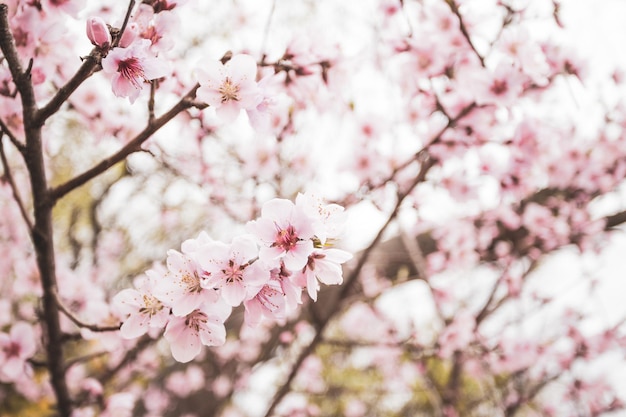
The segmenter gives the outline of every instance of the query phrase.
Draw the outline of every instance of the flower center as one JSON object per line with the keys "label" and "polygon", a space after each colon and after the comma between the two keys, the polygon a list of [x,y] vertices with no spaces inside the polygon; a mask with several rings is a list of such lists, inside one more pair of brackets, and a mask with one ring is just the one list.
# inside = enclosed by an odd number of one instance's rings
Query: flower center
{"label": "flower center", "polygon": [[500,95],[506,92],[508,89],[507,81],[505,80],[494,80],[493,84],[491,86],[490,91],[496,95]]}
{"label": "flower center", "polygon": [[3,350],[7,358],[18,357],[19,357],[21,351],[21,347],[18,343],[11,341],[8,345],[3,348]]}
{"label": "flower center", "polygon": [[226,280],[228,283],[239,282],[243,280],[243,269],[241,266],[234,263],[233,260],[229,260],[229,265],[224,269],[222,271]]}
{"label": "flower center", "polygon": [[188,328],[193,329],[196,333],[199,332],[200,328],[204,326],[208,321],[208,316],[204,313],[198,310],[195,310],[187,316],[185,320],[185,324]]}
{"label": "flower center", "polygon": [[186,273],[182,275],[181,281],[186,285],[189,292],[198,292],[202,291],[201,282],[200,278],[196,272],[191,273]]}
{"label": "flower center", "polygon": [[268,310],[271,312],[274,312],[280,308],[279,306],[273,299],[283,294],[279,291],[271,287],[266,285],[261,290],[256,297],[261,304]]}
{"label": "flower center", "polygon": [[117,71],[137,89],[141,89],[141,82],[146,80],[144,71],[141,63],[137,57],[131,57],[126,59],[119,62]]}
{"label": "flower center", "polygon": [[289,225],[286,229],[279,229],[276,236],[274,245],[281,248],[287,252],[291,250],[296,246],[299,239],[293,226]]}
{"label": "flower center", "polygon": [[144,294],[143,299],[144,306],[139,311],[140,313],[145,314],[152,316],[158,313],[163,307],[162,303],[154,297],[150,295]]}
{"label": "flower center", "polygon": [[221,102],[223,103],[230,100],[237,101],[239,100],[239,92],[240,88],[239,85],[233,83],[229,77],[226,77],[220,87],[218,91],[221,93],[222,97]]}

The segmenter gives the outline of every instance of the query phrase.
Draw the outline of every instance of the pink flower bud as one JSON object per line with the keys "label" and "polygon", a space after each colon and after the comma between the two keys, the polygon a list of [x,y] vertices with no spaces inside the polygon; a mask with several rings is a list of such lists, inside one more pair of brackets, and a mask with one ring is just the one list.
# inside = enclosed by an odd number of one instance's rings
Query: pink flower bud
{"label": "pink flower bud", "polygon": [[92,17],[87,20],[86,31],[88,37],[93,45],[102,48],[108,48],[111,44],[112,40],[111,35],[105,23],[102,18],[96,17]]}

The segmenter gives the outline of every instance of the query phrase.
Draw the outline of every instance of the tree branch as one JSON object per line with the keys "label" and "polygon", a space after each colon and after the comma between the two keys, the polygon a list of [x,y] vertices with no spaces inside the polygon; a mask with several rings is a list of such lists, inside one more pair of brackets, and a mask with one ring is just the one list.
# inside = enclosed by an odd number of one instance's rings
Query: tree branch
{"label": "tree branch", "polygon": [[157,131],[180,113],[194,106],[194,101],[196,90],[200,87],[197,83],[183,98],[168,111],[161,116],[148,123],[144,130],[142,131],[116,153],[102,161],[90,169],[66,182],[54,188],[50,192],[50,198],[55,202],[73,190],[98,176],[126,158],[130,154],[140,150],[141,145]]}
{"label": "tree branch", "polygon": [[11,171],[5,152],[4,147],[3,136],[0,132],[0,158],[2,162],[4,169],[4,175],[10,186],[13,194],[14,199],[18,206],[22,217],[28,228],[31,233],[33,229],[33,223],[28,214],[25,207],[23,201],[20,196],[15,182],[11,173]]}
{"label": "tree branch", "polygon": [[90,54],[84,58],[84,62],[71,79],[57,91],[55,95],[51,98],[49,102],[36,112],[33,122],[35,126],[42,126],[49,117],[56,113],[78,87],[94,73],[100,70],[100,63],[102,58],[101,53],[98,48],[94,48]]}
{"label": "tree branch", "polygon": [[485,67],[484,59],[478,51],[472,41],[469,33],[456,3],[455,0],[445,0],[452,12],[458,18],[459,22],[459,26],[460,30],[464,37],[467,41],[470,47],[478,58],[480,62],[482,67]]}
{"label": "tree branch", "polygon": [[291,384],[295,378],[302,364],[309,355],[313,353],[318,344],[323,340],[322,336],[326,327],[337,312],[339,312],[341,303],[348,295],[357,281],[361,271],[365,264],[371,252],[383,238],[385,232],[398,215],[401,206],[405,199],[415,188],[420,183],[425,179],[427,173],[435,163],[434,159],[428,157],[422,164],[421,170],[412,183],[403,193],[399,193],[397,202],[393,210],[387,220],[369,246],[362,253],[355,267],[344,282],[338,295],[330,304],[329,314],[321,318],[314,337],[310,344],[301,352],[293,365],[287,378],[278,390],[273,399],[265,415],[266,417],[270,417],[278,405],[291,389]]}
{"label": "tree branch", "polygon": [[4,134],[8,136],[10,140],[22,155],[24,155],[25,149],[25,144],[24,144],[19,140],[17,138],[11,131],[2,119],[0,119],[0,128]]}
{"label": "tree branch", "polygon": [[56,409],[61,417],[70,417],[73,407],[65,376],[63,344],[63,335],[60,325],[59,309],[54,296],[57,284],[56,280],[52,217],[52,207],[49,199],[40,124],[35,123],[37,109],[34,91],[30,74],[30,63],[27,70],[23,71],[8,20],[8,4],[0,4],[0,47],[9,67],[15,85],[20,95],[25,138],[24,160],[29,172],[34,214],[34,222],[31,233],[31,238],[34,246],[42,291],[42,303],[43,307],[42,324],[50,382],[56,397]]}
{"label": "tree branch", "polygon": [[82,321],[65,306],[61,300],[57,292],[55,292],[54,297],[59,309],[76,325],[81,328],[85,328],[92,331],[97,332],[103,332],[116,331],[120,329],[121,324],[114,326],[101,326],[85,323]]}

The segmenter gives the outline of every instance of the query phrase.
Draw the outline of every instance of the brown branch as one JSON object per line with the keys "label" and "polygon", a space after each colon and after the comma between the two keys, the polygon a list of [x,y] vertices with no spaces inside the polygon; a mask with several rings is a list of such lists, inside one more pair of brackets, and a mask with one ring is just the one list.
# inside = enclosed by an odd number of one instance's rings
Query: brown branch
{"label": "brown branch", "polygon": [[331,298],[328,302],[327,315],[321,318],[319,325],[316,329],[316,334],[311,342],[300,354],[294,363],[287,378],[277,391],[264,417],[270,417],[275,409],[289,391],[291,384],[305,359],[313,352],[315,348],[322,340],[322,335],[331,318],[340,311],[341,304],[351,292],[362,270],[374,249],[381,242],[385,232],[395,219],[405,198],[410,195],[417,185],[425,181],[427,174],[437,161],[428,154],[428,147],[438,142],[447,129],[454,127],[458,121],[466,116],[476,107],[476,103],[471,103],[459,112],[457,116],[448,120],[447,124],[416,156],[421,162],[420,170],[412,183],[403,192],[399,192],[396,204],[385,223],[368,247],[362,251],[357,263],[354,268],[339,289],[337,293],[333,293]]}
{"label": "brown branch", "polygon": [[287,378],[276,393],[265,415],[267,417],[271,416],[275,409],[278,405],[291,389],[291,384],[295,378],[302,364],[309,355],[313,353],[318,344],[323,340],[322,336],[325,329],[334,315],[339,312],[341,303],[348,295],[356,283],[361,271],[365,264],[371,252],[383,238],[385,232],[398,215],[401,206],[407,196],[411,194],[415,187],[425,179],[427,173],[435,163],[435,159],[427,158],[422,164],[421,170],[411,185],[402,193],[398,194],[398,199],[394,208],[387,220],[369,246],[362,252],[357,264],[344,282],[338,295],[330,304],[329,314],[321,318],[314,337],[310,344],[300,353],[292,367],[290,372]]}
{"label": "brown branch", "polygon": [[0,119],[0,128],[4,134],[8,136],[10,140],[22,155],[24,155],[25,149],[25,144],[24,144],[19,140],[17,138],[11,131],[2,119]]}
{"label": "brown branch", "polygon": [[65,306],[61,300],[57,292],[54,293],[55,300],[60,311],[67,317],[75,324],[79,327],[87,329],[96,332],[103,332],[116,331],[120,329],[121,324],[114,326],[100,326],[86,323],[82,321]]}
{"label": "brown branch", "polygon": [[11,173],[11,171],[6,155],[4,148],[4,143],[2,139],[2,133],[0,133],[0,158],[2,162],[4,169],[4,176],[8,182],[11,188],[13,195],[14,199],[16,202],[20,211],[21,215],[29,230],[32,232],[33,228],[33,223],[28,214],[22,199],[19,194],[18,189]]}
{"label": "brown branch", "polygon": [[135,0],[130,0],[127,9],[123,23],[121,27],[117,33],[115,38],[112,43],[112,47],[117,47],[126,29],[132,13],[132,11],[135,5]]}
{"label": "brown branch", "polygon": [[53,188],[50,192],[50,199],[55,202],[73,190],[100,175],[118,163],[122,161],[129,155],[141,149],[141,145],[162,127],[180,113],[194,106],[195,93],[200,84],[196,84],[183,98],[169,110],[161,116],[148,123],[146,127],[122,148],[90,169],[75,177],[65,183]]}
{"label": "brown branch", "polygon": [[614,228],[625,223],[626,223],[626,211],[622,211],[622,212],[617,213],[605,217],[605,230],[613,229]]}
{"label": "brown branch", "polygon": [[73,407],[65,376],[63,344],[63,335],[60,325],[59,309],[54,296],[56,289],[55,257],[53,240],[52,211],[47,188],[46,169],[43,156],[42,131],[41,124],[36,123],[37,106],[29,70],[23,70],[8,21],[8,4],[0,4],[0,47],[8,65],[21,100],[25,139],[26,144],[23,154],[30,178],[34,215],[34,221],[31,236],[35,251],[42,291],[42,325],[50,382],[56,398],[56,408],[60,417],[70,417]]}
{"label": "brown branch", "polygon": [[480,62],[482,67],[485,67],[484,59],[478,51],[472,41],[469,33],[456,3],[455,0],[445,0],[452,12],[458,18],[459,22],[459,26],[460,30],[464,37],[467,41],[470,47],[478,58]]}
{"label": "brown branch", "polygon": [[90,54],[84,60],[81,66],[70,80],[58,90],[54,96],[50,99],[48,103],[38,110],[35,114],[33,122],[35,126],[42,126],[49,117],[56,113],[78,87],[93,74],[100,70],[101,53],[98,48],[94,48]]}

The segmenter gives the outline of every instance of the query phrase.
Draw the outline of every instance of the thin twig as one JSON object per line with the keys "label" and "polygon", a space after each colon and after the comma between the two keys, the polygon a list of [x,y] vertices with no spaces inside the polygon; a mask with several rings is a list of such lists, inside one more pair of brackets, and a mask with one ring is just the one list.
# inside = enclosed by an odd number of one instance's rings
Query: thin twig
{"label": "thin twig", "polygon": [[82,321],[65,306],[61,300],[58,293],[54,292],[55,299],[57,304],[59,308],[71,321],[79,327],[87,329],[96,332],[107,332],[120,330],[119,329],[121,325],[111,326],[100,326],[92,324],[85,323]]}
{"label": "thin twig", "polygon": [[83,64],[66,84],[59,88],[55,95],[42,107],[35,113],[34,122],[34,126],[42,126],[49,117],[56,113],[80,85],[93,74],[100,70],[101,53],[98,48],[94,48],[90,54],[84,58]]}
{"label": "thin twig", "polygon": [[109,157],[104,159],[99,163],[88,170],[66,182],[54,188],[50,192],[50,199],[55,202],[73,190],[100,175],[118,163],[122,161],[129,155],[140,150],[143,143],[162,127],[180,113],[194,106],[195,93],[200,84],[196,84],[183,98],[168,111],[164,114],[150,123],[138,134],[122,148]]}
{"label": "thin twig", "polygon": [[458,18],[459,22],[459,27],[464,37],[467,41],[470,47],[478,58],[480,62],[482,67],[485,67],[484,57],[479,53],[472,41],[469,33],[460,12],[455,0],[444,0],[448,5],[453,13]]}
{"label": "thin twig", "polygon": [[420,183],[424,181],[427,173],[435,163],[434,158],[427,158],[422,164],[421,170],[413,182],[408,188],[398,195],[398,199],[394,208],[387,220],[376,236],[367,248],[362,253],[356,265],[344,282],[337,298],[331,301],[329,311],[331,312],[321,319],[315,335],[311,343],[304,348],[295,361],[287,378],[276,393],[264,417],[270,417],[273,413],[275,409],[291,389],[291,384],[295,378],[302,364],[322,340],[323,332],[333,316],[337,313],[342,302],[348,295],[356,283],[361,271],[370,255],[372,251],[382,239],[386,231],[398,215],[400,208],[406,197],[411,194],[415,187]]}
{"label": "thin twig", "polygon": [[267,19],[266,24],[264,30],[263,37],[261,45],[260,50],[263,55],[263,57],[262,62],[263,60],[264,62],[266,45],[268,40],[271,24],[275,12],[276,4],[276,0],[273,0],[269,15]]}
{"label": "thin twig", "polygon": [[154,122],[155,117],[154,108],[155,104],[155,100],[156,86],[157,80],[151,80],[150,83],[150,91],[148,103],[148,124],[150,124]]}
{"label": "thin twig", "polygon": [[4,169],[4,175],[8,182],[12,190],[13,196],[18,206],[23,219],[25,222],[30,232],[32,232],[33,228],[33,222],[29,216],[26,210],[24,203],[19,194],[16,184],[12,175],[11,171],[5,152],[2,137],[4,136],[0,132],[0,156]]}
{"label": "thin twig", "polygon": [[6,134],[9,138],[12,143],[18,150],[23,155],[26,147],[25,144],[20,141],[13,133],[2,119],[0,117],[0,128],[4,134]]}
{"label": "thin twig", "polygon": [[74,358],[70,359],[66,362],[66,370],[69,370],[72,366],[92,360],[103,356],[108,354],[110,352],[106,351],[97,351],[99,352],[95,352]]}
{"label": "thin twig", "polygon": [[130,0],[129,3],[125,16],[123,23],[117,35],[116,39],[113,40],[112,47],[113,48],[118,46],[121,39],[126,29],[132,13],[132,11],[135,5],[135,0]]}

